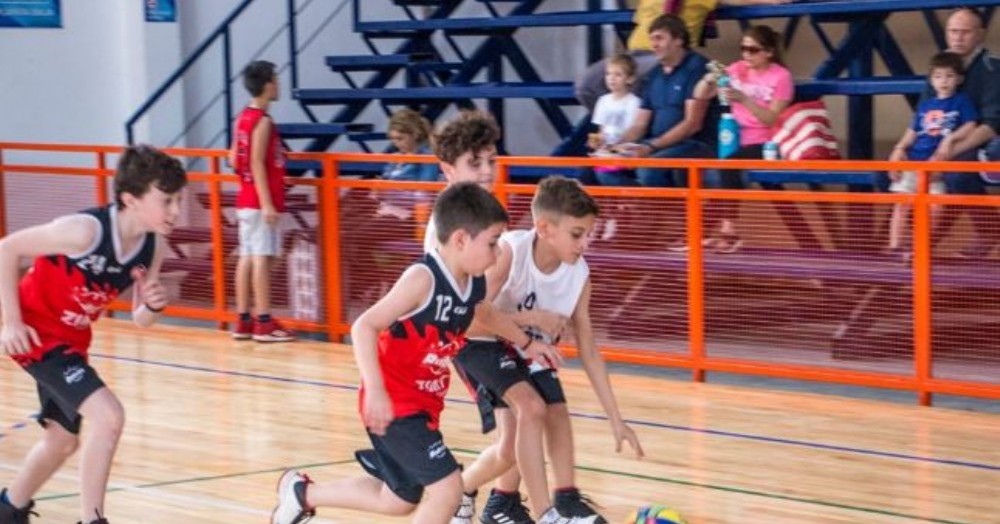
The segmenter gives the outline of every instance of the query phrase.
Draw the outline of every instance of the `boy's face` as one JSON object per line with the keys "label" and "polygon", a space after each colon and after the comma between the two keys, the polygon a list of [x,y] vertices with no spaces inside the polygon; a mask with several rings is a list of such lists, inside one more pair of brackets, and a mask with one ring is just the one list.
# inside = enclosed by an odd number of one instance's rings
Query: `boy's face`
{"label": "boy's face", "polygon": [[154,185],[143,195],[139,197],[129,193],[122,193],[122,201],[127,209],[134,211],[149,231],[168,236],[174,228],[180,214],[181,192],[171,194],[163,192]]}
{"label": "boy's face", "polygon": [[265,85],[265,94],[270,101],[275,101],[279,99],[280,90],[279,89],[279,80],[276,74],[269,83]]}
{"label": "boy's face", "polygon": [[495,176],[495,161],[497,152],[495,147],[491,146],[474,152],[469,151],[462,154],[451,164],[444,162],[440,163],[441,170],[449,184],[461,182],[474,182],[486,189],[492,189]]}
{"label": "boy's face", "polygon": [[478,276],[484,274],[487,269],[495,264],[499,254],[498,243],[500,236],[505,228],[505,223],[496,223],[473,237],[463,230],[457,231],[453,234],[460,236],[456,240],[459,244],[462,269],[471,275]]}
{"label": "boy's face", "polygon": [[953,95],[957,90],[963,79],[963,76],[958,74],[951,68],[934,68],[930,74],[930,82],[938,97],[941,98],[947,98]]}
{"label": "boy's face", "polygon": [[596,219],[595,215],[588,215],[584,217],[576,217],[565,215],[557,218],[549,216],[542,216],[536,225],[539,236],[549,244],[555,251],[560,261],[569,264],[575,264],[589,247]]}

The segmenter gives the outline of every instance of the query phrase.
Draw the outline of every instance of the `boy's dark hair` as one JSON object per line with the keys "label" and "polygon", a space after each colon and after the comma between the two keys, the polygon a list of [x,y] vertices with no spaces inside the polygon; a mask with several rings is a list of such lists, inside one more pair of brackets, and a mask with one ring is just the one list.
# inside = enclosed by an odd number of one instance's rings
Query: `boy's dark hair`
{"label": "boy's dark hair", "polygon": [[608,66],[612,65],[616,65],[622,68],[627,77],[635,77],[637,72],[637,65],[635,59],[627,53],[620,53],[608,58],[607,63]]}
{"label": "boy's dark hair", "polygon": [[956,75],[965,75],[965,69],[963,60],[961,56],[952,52],[940,52],[932,57],[929,62],[928,70],[931,74],[935,69],[951,69]]}
{"label": "boy's dark hair", "polygon": [[454,165],[458,158],[469,151],[475,153],[490,147],[495,147],[497,142],[500,138],[500,130],[496,122],[490,114],[479,110],[464,111],[456,118],[446,124],[437,135],[434,141],[434,151],[439,160],[445,163]]}
{"label": "boy's dark hair", "polygon": [[252,62],[245,67],[243,71],[243,82],[245,87],[252,97],[259,97],[263,92],[265,86],[276,78],[276,67],[274,63],[268,61],[261,60]]}
{"label": "boy's dark hair", "polygon": [[652,33],[656,31],[666,31],[674,38],[681,38],[683,41],[683,49],[689,49],[691,37],[686,25],[682,19],[675,15],[671,14],[663,14],[654,19],[648,29],[648,33]]}
{"label": "boy's dark hair", "polygon": [[433,211],[433,217],[437,231],[437,238],[442,245],[446,243],[453,233],[458,230],[463,229],[473,237],[497,223],[508,223],[508,216],[505,210],[498,200],[488,191],[473,182],[462,182],[451,185],[438,195]]}
{"label": "boy's dark hair", "polygon": [[114,178],[114,187],[116,203],[120,206],[124,206],[121,196],[125,192],[140,198],[154,186],[165,193],[172,194],[177,192],[186,185],[187,181],[185,172],[181,165],[180,161],[149,145],[134,145],[125,149],[119,160]]}
{"label": "boy's dark hair", "polygon": [[580,218],[592,215],[598,217],[600,210],[599,206],[592,196],[588,194],[577,180],[567,178],[563,176],[556,175],[547,177],[539,184],[532,201],[531,208],[533,215],[552,214],[557,217],[568,216]]}

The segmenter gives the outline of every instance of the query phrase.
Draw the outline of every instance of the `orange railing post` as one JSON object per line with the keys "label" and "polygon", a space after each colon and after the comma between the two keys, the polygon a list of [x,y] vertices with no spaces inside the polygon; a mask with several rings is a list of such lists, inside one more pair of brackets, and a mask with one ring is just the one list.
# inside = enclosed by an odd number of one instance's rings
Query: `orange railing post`
{"label": "orange railing post", "polygon": [[212,177],[209,183],[209,206],[211,229],[213,279],[213,293],[214,309],[217,316],[217,324],[220,330],[228,329],[228,323],[225,319],[227,315],[227,301],[225,285],[226,277],[224,259],[226,255],[224,244],[221,193],[221,158],[214,155],[211,159],[211,173]]}
{"label": "orange railing post", "polygon": [[930,405],[932,399],[927,387],[932,374],[931,349],[932,330],[931,297],[931,233],[930,206],[927,198],[929,187],[929,172],[921,170],[918,174],[918,190],[914,198],[913,211],[913,237],[914,247],[913,270],[913,322],[914,362],[918,400],[921,405]]}
{"label": "orange railing post", "polygon": [[333,155],[327,154],[322,157],[322,176],[320,198],[321,231],[325,236],[317,239],[318,245],[323,247],[323,254],[325,271],[327,320],[327,333],[330,341],[337,341],[339,336],[343,335],[345,320],[342,314],[342,300],[340,232],[339,209],[339,166]]}
{"label": "orange railing post", "polygon": [[509,195],[507,190],[507,186],[509,183],[509,166],[499,158],[496,164],[496,175],[494,185],[494,191],[495,195],[505,209],[508,208],[509,202]]}
{"label": "orange railing post", "polygon": [[703,219],[701,184],[701,168],[693,167],[688,170],[689,185],[686,200],[686,233],[689,250],[687,263],[688,273],[688,307],[689,349],[692,361],[692,379],[698,382],[705,381],[705,348],[704,309],[705,305],[703,251],[702,241]]}
{"label": "orange railing post", "polygon": [[98,171],[95,179],[97,206],[103,206],[109,204],[109,197],[105,172],[107,168],[106,159],[106,153],[102,151],[97,153],[97,167]]}

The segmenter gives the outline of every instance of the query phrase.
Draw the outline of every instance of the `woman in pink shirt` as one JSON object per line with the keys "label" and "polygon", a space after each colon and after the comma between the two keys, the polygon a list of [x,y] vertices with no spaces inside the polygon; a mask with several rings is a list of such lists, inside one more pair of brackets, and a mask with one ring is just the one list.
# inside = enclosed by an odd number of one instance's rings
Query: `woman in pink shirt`
{"label": "woman in pink shirt", "polygon": [[[740,128],[740,148],[726,158],[732,159],[762,159],[762,146],[772,138],[772,127],[780,114],[792,101],[794,94],[794,83],[790,72],[783,64],[780,52],[780,35],[768,26],[756,25],[745,30],[740,47],[742,59],[727,66],[726,70],[731,82],[730,87],[721,89],[723,97],[727,98],[732,107],[731,111]],[[705,246],[719,253],[731,253],[738,250],[742,241],[735,228],[735,221],[738,215],[738,201],[721,201],[718,206],[720,219],[718,232],[705,241]],[[709,99],[719,94],[715,84],[717,79],[715,73],[707,73],[695,88],[694,96],[699,99]],[[728,189],[740,189],[744,188],[743,173],[739,170],[723,170],[721,174],[721,187]]]}

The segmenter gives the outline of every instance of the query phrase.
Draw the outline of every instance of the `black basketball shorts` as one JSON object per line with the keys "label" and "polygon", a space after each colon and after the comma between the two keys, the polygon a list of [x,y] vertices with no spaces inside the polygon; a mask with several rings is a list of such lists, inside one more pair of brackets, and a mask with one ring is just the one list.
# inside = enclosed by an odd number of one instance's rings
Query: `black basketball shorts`
{"label": "black basketball shorts", "polygon": [[69,346],[59,346],[45,354],[42,361],[30,364],[25,369],[36,381],[41,408],[39,422],[44,428],[49,420],[55,422],[74,435],[79,434],[83,417],[77,412],[84,401],[105,385],[97,373],[86,361],[82,355],[75,353],[68,353]]}
{"label": "black basketball shorts", "polygon": [[493,410],[497,408],[505,408],[509,407],[503,399],[508,389],[519,382],[527,381],[537,390],[546,404],[565,403],[565,396],[555,370],[547,369],[531,372],[527,363],[514,349],[501,342],[470,340],[454,360],[457,370],[475,399],[481,416],[483,433],[487,433],[496,427]]}
{"label": "black basketball shorts", "polygon": [[390,490],[403,500],[413,504],[419,503],[425,487],[445,478],[459,469],[459,465],[443,441],[441,431],[429,429],[430,418],[425,412],[393,420],[388,427],[384,436],[380,436],[367,432],[375,450],[364,450],[356,452],[356,457],[366,471],[386,483]]}

